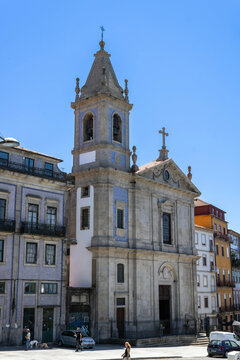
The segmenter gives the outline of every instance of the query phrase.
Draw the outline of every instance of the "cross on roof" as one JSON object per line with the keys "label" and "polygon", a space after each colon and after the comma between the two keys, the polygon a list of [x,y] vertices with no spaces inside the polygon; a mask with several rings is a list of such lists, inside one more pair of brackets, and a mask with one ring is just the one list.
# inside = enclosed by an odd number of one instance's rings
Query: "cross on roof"
{"label": "cross on roof", "polygon": [[101,41],[103,41],[103,33],[105,30],[103,26],[100,27],[101,31]]}
{"label": "cross on roof", "polygon": [[159,130],[159,133],[162,134],[163,140],[163,144],[162,149],[166,149],[165,142],[165,136],[169,136],[169,134],[165,132],[165,127],[163,127],[162,130]]}

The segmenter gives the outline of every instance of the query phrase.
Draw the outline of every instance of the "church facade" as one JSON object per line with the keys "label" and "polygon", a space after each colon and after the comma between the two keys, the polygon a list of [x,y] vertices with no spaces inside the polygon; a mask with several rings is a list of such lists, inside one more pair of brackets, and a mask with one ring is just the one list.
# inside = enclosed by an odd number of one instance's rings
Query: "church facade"
{"label": "church facade", "polygon": [[78,78],[77,80],[75,101],[71,104],[75,114],[75,132],[72,175],[75,179],[75,187],[71,190],[69,200],[69,238],[73,239],[69,247],[68,325],[74,324],[74,320],[86,323],[96,341],[104,341],[114,338],[138,338],[160,336],[164,334],[190,334],[195,332],[197,315],[196,254],[194,232],[194,200],[200,192],[169,156],[165,144],[165,128],[161,131],[164,140],[163,146],[157,159],[138,168],[135,146],[132,155],[133,166],[130,165],[131,152],[129,148],[129,117],[132,106],[129,102],[127,83],[125,79],[125,90],[120,87],[110,60],[110,55],[104,49],[105,44],[102,40],[85,85],[80,90]]}

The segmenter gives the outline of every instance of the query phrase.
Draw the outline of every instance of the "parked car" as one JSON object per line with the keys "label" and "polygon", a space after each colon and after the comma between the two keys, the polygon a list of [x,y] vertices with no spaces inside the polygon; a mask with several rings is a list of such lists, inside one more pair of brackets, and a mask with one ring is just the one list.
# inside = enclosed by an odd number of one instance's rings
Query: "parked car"
{"label": "parked car", "polygon": [[232,351],[240,351],[240,347],[235,341],[229,340],[213,340],[208,344],[207,353],[208,351],[208,356],[211,357],[215,355],[222,355],[227,358],[228,357],[228,353]]}
{"label": "parked car", "polygon": [[210,334],[209,340],[232,340],[238,344],[240,347],[240,339],[236,334],[232,332],[216,331],[212,331]]}
{"label": "parked car", "polygon": [[[57,341],[58,346],[62,346],[64,345],[71,346],[75,346],[76,344],[76,339],[75,335],[76,331],[74,330],[64,330],[60,335]],[[84,334],[83,333],[82,343],[82,347],[85,348],[92,348],[95,346],[95,342],[94,339],[88,336],[84,336]]]}

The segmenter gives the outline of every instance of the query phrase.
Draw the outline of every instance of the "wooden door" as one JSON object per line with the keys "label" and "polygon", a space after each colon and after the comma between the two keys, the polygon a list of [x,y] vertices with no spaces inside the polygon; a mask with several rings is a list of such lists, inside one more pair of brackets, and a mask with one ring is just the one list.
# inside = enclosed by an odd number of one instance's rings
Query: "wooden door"
{"label": "wooden door", "polygon": [[117,308],[117,325],[119,338],[124,338],[124,327],[125,323],[124,325],[125,315],[125,309],[123,308]]}

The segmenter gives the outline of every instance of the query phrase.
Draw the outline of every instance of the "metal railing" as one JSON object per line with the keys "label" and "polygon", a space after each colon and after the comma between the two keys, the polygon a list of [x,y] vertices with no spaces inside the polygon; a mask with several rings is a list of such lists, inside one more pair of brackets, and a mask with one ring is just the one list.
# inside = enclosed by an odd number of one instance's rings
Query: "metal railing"
{"label": "metal railing", "polygon": [[15,220],[11,220],[5,219],[4,220],[0,220],[0,231],[13,232],[15,231]]}
{"label": "metal railing", "polygon": [[47,224],[43,224],[27,222],[22,222],[21,225],[20,232],[23,233],[33,234],[49,236],[58,237],[64,237],[66,232],[65,226],[55,226]]}
{"label": "metal railing", "polygon": [[5,162],[1,161],[0,164],[0,169],[4,169],[12,171],[20,172],[21,173],[39,177],[44,178],[51,179],[63,182],[67,181],[67,174],[62,172],[58,172],[43,168],[32,167],[26,167],[25,165],[21,163],[11,162],[9,161]]}
{"label": "metal railing", "polygon": [[220,287],[234,287],[235,285],[236,284],[232,281],[228,280],[219,280],[218,278],[217,282],[217,286]]}

